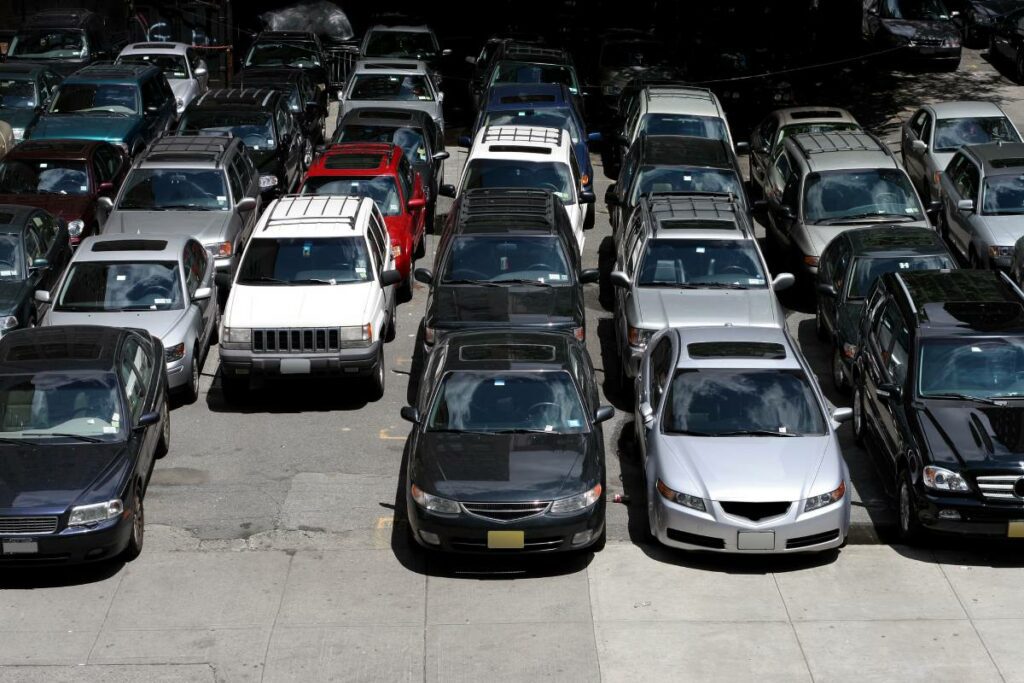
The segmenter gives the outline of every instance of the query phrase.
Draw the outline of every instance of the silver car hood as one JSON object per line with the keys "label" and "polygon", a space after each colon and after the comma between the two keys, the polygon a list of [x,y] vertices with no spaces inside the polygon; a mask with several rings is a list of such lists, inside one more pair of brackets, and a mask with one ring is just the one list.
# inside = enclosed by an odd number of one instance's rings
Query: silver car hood
{"label": "silver car hood", "polygon": [[728,322],[738,325],[766,327],[780,327],[784,321],[779,315],[779,304],[773,291],[769,288],[745,290],[715,289],[680,289],[653,287],[638,287],[635,291],[635,303],[638,315],[637,322],[646,328],[663,328],[673,326],[700,326],[724,324]]}
{"label": "silver car hood", "polygon": [[160,339],[166,346],[179,343],[181,339],[171,339],[167,336],[172,334],[185,315],[187,308],[171,310],[85,313],[79,312],[64,312],[53,310],[48,311],[42,323],[44,325],[100,325],[105,326],[144,329],[152,335]]}
{"label": "silver car hood", "polygon": [[991,236],[990,244],[997,245],[1013,246],[1024,234],[1024,219],[1020,216],[994,216],[974,213],[972,217],[972,221],[984,227]]}
{"label": "silver car hood", "polygon": [[717,501],[772,502],[801,500],[807,498],[832,440],[832,435],[795,437],[701,437],[665,434],[662,439],[668,450],[660,465],[665,473],[667,483],[678,485],[695,484],[704,498]]}
{"label": "silver car hood", "polygon": [[226,240],[227,228],[234,213],[227,211],[115,211],[108,218],[102,229],[102,234],[128,234],[151,235],[168,234],[193,236],[204,244]]}

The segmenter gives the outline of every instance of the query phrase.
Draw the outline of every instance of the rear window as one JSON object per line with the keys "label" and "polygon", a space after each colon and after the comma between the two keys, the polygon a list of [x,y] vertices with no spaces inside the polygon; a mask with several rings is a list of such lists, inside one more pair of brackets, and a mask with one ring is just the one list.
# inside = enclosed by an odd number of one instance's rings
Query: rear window
{"label": "rear window", "polygon": [[350,92],[349,99],[356,100],[418,101],[433,101],[433,96],[423,75],[405,75],[367,74],[357,76]]}
{"label": "rear window", "polygon": [[687,345],[687,351],[690,357],[706,359],[717,358],[746,358],[779,360],[786,357],[785,347],[781,344],[765,342],[695,342]]}

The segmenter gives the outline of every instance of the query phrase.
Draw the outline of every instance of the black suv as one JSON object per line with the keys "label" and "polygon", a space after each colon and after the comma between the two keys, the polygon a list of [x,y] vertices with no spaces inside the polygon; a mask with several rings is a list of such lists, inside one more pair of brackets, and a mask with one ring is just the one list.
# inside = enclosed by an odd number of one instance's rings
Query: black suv
{"label": "black suv", "polygon": [[560,200],[550,190],[502,189],[468,189],[454,204],[437,246],[435,258],[435,274],[423,268],[415,269],[414,278],[431,286],[423,322],[423,337],[426,350],[432,348],[441,334],[458,328],[507,327],[570,330],[581,342],[585,337],[585,310],[582,284],[598,281],[598,270],[583,270],[572,229]]}
{"label": "black suv", "polygon": [[883,471],[883,484],[899,501],[899,533],[909,542],[926,530],[1005,538],[1024,537],[1024,491],[1024,293],[1003,273],[973,270],[895,272],[883,275],[873,286],[861,324],[861,344],[855,361],[854,432],[860,442],[870,435]]}
{"label": "black suv", "polygon": [[239,88],[267,88],[281,91],[286,95],[288,108],[299,122],[307,138],[315,145],[323,144],[325,140],[325,128],[327,109],[321,102],[319,90],[306,71],[298,68],[268,67],[252,67],[245,69],[236,76],[235,83]]}
{"label": "black suv", "polygon": [[318,90],[318,103],[326,109],[327,105],[327,92],[329,77],[326,67],[327,61],[320,39],[316,33],[295,31],[263,31],[257,35],[243,62],[243,67],[300,68],[307,72]]}
{"label": "black suv", "polygon": [[211,90],[192,102],[182,115],[177,130],[177,135],[226,135],[240,138],[247,147],[259,173],[260,192],[266,201],[295,190],[312,156],[312,145],[290,112],[286,96],[279,90],[246,88]]}
{"label": "black suv", "polygon": [[40,12],[29,17],[21,26],[10,43],[6,57],[7,62],[22,61],[45,64],[62,76],[66,76],[89,64],[113,59],[121,44],[114,45],[114,35],[105,17],[84,9],[53,9]]}

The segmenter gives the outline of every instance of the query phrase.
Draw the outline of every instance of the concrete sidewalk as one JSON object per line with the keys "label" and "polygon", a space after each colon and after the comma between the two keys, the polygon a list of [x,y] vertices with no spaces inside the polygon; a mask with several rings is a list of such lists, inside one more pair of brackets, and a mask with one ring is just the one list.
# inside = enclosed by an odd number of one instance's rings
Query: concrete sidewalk
{"label": "concrete sidewalk", "polygon": [[1023,680],[1024,566],[1003,563],[1007,558],[883,546],[849,546],[836,555],[774,559],[699,557],[625,543],[611,543],[588,564],[587,559],[486,563],[468,560],[438,566],[400,548],[397,556],[391,547],[296,551],[294,539],[269,537],[215,550],[183,536],[152,530],[146,552],[130,566],[8,576],[0,593],[0,681],[242,680],[306,681],[653,680],[674,671],[683,680]]}

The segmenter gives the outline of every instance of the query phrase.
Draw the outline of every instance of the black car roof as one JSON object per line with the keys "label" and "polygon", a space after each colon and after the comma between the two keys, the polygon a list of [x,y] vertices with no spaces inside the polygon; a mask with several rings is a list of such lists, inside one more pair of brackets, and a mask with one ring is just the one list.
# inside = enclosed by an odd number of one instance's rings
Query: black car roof
{"label": "black car roof", "polygon": [[397,108],[367,108],[363,109],[357,109],[347,112],[338,123],[338,129],[347,124],[358,125],[369,125],[385,127],[416,127],[426,129],[433,121],[427,113],[421,110],[413,110]]}
{"label": "black car roof", "polygon": [[900,226],[871,226],[844,231],[841,235],[850,242],[854,255],[883,255],[890,254],[894,255],[915,254],[927,255],[948,253],[941,238],[935,231],[929,228]]}
{"label": "black car roof", "polygon": [[641,139],[640,160],[641,165],[671,165],[704,166],[725,169],[733,169],[734,161],[730,148],[725,141],[691,136],[661,135],[643,135]]}
{"label": "black car roof", "polygon": [[987,270],[952,270],[948,271],[919,271],[900,273],[889,273],[882,276],[890,291],[904,293],[902,300],[904,311],[917,320],[920,332],[931,330],[945,335],[1014,330],[1024,330],[1024,295],[1005,274]]}
{"label": "black car roof", "polygon": [[984,144],[972,145],[966,148],[984,165],[984,175],[1020,174],[1024,168],[1024,143],[993,142]]}
{"label": "black car roof", "polygon": [[296,67],[248,67],[237,74],[235,80],[240,87],[244,87],[245,82],[264,84],[272,83],[291,84],[300,81],[306,72]]}
{"label": "black car roof", "polygon": [[558,212],[561,208],[561,201],[550,191],[535,189],[505,188],[478,188],[465,191],[460,197],[455,211],[454,230],[462,234],[526,232],[549,234],[559,232]]}
{"label": "black car roof", "polygon": [[77,9],[53,9],[41,11],[29,17],[23,25],[27,28],[80,28],[96,15],[88,9],[79,8]]}
{"label": "black car roof", "polygon": [[447,347],[443,363],[445,370],[554,370],[571,369],[568,345],[577,343],[571,332],[506,330],[468,331],[455,331],[444,337],[440,345]]}
{"label": "black car roof", "polygon": [[77,325],[44,327],[17,330],[6,334],[0,340],[0,372],[9,374],[67,369],[82,370],[113,371],[115,363],[116,352],[124,336],[130,334],[126,329],[100,326]]}
{"label": "black car roof", "polygon": [[34,75],[49,70],[47,66],[40,64],[5,62],[0,64],[0,76],[9,74],[12,75]]}

